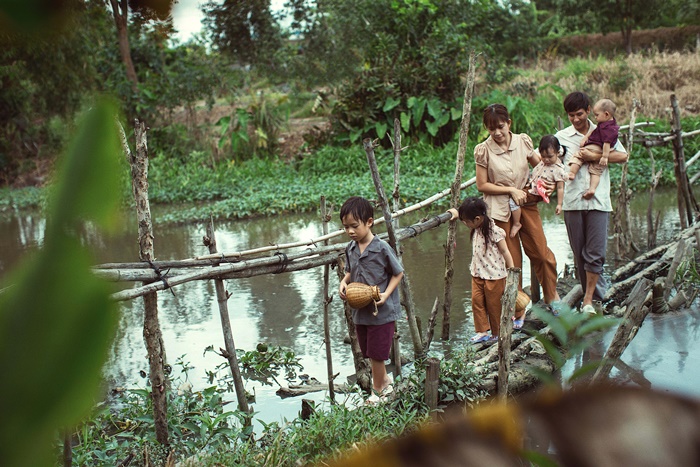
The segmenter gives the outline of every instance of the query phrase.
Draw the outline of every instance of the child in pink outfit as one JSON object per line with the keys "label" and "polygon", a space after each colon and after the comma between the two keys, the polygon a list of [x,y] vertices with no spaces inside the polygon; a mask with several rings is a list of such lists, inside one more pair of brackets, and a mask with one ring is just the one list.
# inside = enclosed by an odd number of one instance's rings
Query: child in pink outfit
{"label": "child in pink outfit", "polygon": [[[546,135],[540,140],[539,150],[541,161],[533,168],[530,179],[530,187],[529,192],[542,198],[544,202],[549,203],[549,198],[547,191],[549,186],[555,185],[557,192],[557,204],[555,212],[558,216],[561,213],[564,194],[564,183],[568,178],[568,174],[566,169],[559,157],[562,148],[557,138],[552,135]],[[521,216],[520,207],[510,199],[510,204],[511,214],[513,221],[510,236],[514,237],[522,226],[520,219]]]}
{"label": "child in pink outfit", "polygon": [[544,202],[549,203],[549,198],[547,194],[547,185],[555,184],[557,193],[557,204],[555,212],[558,216],[561,212],[564,194],[564,184],[568,177],[567,171],[560,159],[560,155],[562,148],[557,138],[553,135],[545,135],[541,140],[538,148],[541,158],[541,162],[533,168],[531,176],[531,193],[542,197]]}
{"label": "child in pink outfit", "polygon": [[[607,167],[610,148],[616,144],[619,133],[619,127],[614,117],[616,109],[615,104],[609,99],[601,99],[594,105],[593,110],[598,126],[582,138],[580,145],[581,148],[585,147],[590,150],[600,153],[602,152],[602,156],[598,163],[588,163],[588,169],[590,176],[590,184],[588,190],[583,194],[583,198],[590,199],[594,197],[596,189],[600,181],[600,177],[602,173]],[[584,162],[579,151],[572,156],[569,162],[570,168],[569,179],[573,180]]]}

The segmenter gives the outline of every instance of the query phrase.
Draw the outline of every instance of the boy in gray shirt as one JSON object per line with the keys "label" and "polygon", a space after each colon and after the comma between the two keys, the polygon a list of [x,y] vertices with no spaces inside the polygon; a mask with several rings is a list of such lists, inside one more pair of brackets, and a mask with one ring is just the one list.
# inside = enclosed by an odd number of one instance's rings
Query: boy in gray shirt
{"label": "boy in gray shirt", "polygon": [[[340,218],[344,228],[351,240],[346,249],[346,273],[339,286],[339,295],[345,301],[347,285],[352,282],[359,282],[369,285],[377,285],[381,292],[379,300],[360,309],[353,309],[353,319],[359,344],[364,357],[371,359],[371,365],[373,392],[368,401],[376,403],[393,390],[384,362],[388,358],[395,329],[395,322],[401,315],[399,295],[397,287],[403,276],[403,268],[391,247],[372,233],[374,211],[370,202],[362,197],[351,197],[341,207]],[[375,304],[378,311],[375,317]]]}

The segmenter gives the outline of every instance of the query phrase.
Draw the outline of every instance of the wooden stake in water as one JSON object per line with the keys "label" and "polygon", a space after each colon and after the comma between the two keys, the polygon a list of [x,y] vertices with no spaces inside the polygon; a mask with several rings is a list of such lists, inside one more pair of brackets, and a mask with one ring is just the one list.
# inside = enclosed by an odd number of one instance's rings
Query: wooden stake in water
{"label": "wooden stake in water", "polygon": [[[370,138],[365,138],[363,143],[372,177],[383,213],[388,235],[388,242],[398,255],[397,244],[397,240],[392,223],[392,215],[389,208],[388,201],[381,180],[378,169],[374,152],[374,145]],[[403,298],[412,339],[414,351],[414,355],[416,359],[420,358],[423,354],[423,347],[415,316],[411,291],[409,286],[406,272],[405,271],[400,284],[400,292]]]}
{"label": "wooden stake in water", "polygon": [[509,268],[507,274],[505,289],[504,293],[501,299],[502,308],[499,334],[498,339],[498,346],[499,366],[497,388],[497,394],[499,398],[507,399],[508,381],[510,369],[511,338],[513,327],[513,323],[512,319],[515,311],[515,305],[518,292],[518,285],[520,280],[521,268]]}
{"label": "wooden stake in water", "polygon": [[[239,410],[246,414],[250,414],[251,411],[248,405],[244,386],[237,359],[235,344],[234,342],[227,303],[230,295],[226,290],[223,279],[216,278],[214,281],[222,329],[225,345],[225,351],[221,350],[224,357],[228,360],[231,372],[237,397]],[[212,216],[206,230],[206,237],[204,237],[204,245],[208,247],[210,253],[216,253],[217,249],[214,225]],[[251,418],[249,415],[245,417],[244,426],[251,426]]]}
{"label": "wooden stake in water", "polygon": [[[334,381],[331,347],[329,316],[329,306],[332,298],[329,294],[329,284],[330,266],[326,263],[323,268],[323,309],[324,339],[326,352],[329,392],[330,401],[335,402]],[[327,208],[325,195],[320,197],[320,209],[323,233],[325,236],[328,232],[328,223],[331,219],[331,214]],[[327,239],[323,245],[328,245]]]}
{"label": "wooden stake in water", "polygon": [[[450,207],[457,209],[460,203],[461,184],[470,123],[472,97],[475,79],[476,53],[472,48],[469,58],[469,67],[463,105],[459,139],[454,180],[451,187],[451,196]],[[446,266],[444,278],[443,315],[442,340],[448,340],[450,332],[450,318],[452,299],[452,286],[454,254],[455,250],[457,219],[449,222],[447,239],[445,247],[445,262]]]}

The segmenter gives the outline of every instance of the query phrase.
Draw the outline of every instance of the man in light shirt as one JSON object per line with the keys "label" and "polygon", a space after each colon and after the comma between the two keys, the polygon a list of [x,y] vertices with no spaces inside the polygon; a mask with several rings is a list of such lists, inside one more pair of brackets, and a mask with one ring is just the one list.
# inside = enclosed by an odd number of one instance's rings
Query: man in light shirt
{"label": "man in light shirt", "polygon": [[[608,284],[602,274],[605,260],[609,214],[612,210],[610,195],[610,181],[609,170],[605,170],[601,176],[600,182],[594,196],[590,199],[584,199],[583,195],[589,189],[590,175],[588,170],[578,170],[575,179],[565,183],[563,207],[565,224],[573,253],[578,277],[584,291],[584,296],[581,307],[581,311],[592,314],[597,313],[592,300],[602,301]],[[589,96],[581,92],[574,92],[566,96],[563,106],[572,125],[557,132],[555,136],[566,149],[564,164],[568,167],[569,158],[580,149],[585,161],[598,161],[602,156],[579,146],[583,137],[591,132],[596,126],[588,117],[591,111]],[[619,140],[609,154],[609,163],[622,163],[628,161],[628,154]]]}

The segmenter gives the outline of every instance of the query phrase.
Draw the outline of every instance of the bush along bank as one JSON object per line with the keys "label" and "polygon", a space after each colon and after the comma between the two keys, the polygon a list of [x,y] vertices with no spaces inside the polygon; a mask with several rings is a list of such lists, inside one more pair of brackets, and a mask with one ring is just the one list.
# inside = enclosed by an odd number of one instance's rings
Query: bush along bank
{"label": "bush along bank", "polygon": [[[323,194],[329,202],[339,205],[351,195],[360,195],[373,199],[377,197],[367,166],[366,156],[360,144],[349,148],[325,146],[299,160],[285,161],[276,158],[252,159],[243,162],[223,161],[214,162],[204,151],[192,151],[186,160],[174,162],[161,154],[151,159],[149,175],[151,203],[174,205],[195,202],[197,206],[171,210],[156,221],[160,224],[188,223],[206,220],[211,215],[216,219],[239,219],[260,215],[275,215],[288,212],[308,212],[318,209],[319,198]],[[424,143],[413,144],[401,154],[400,194],[403,205],[413,204],[449,187],[453,179],[457,142],[453,141],[440,148]],[[0,212],[4,212],[42,206],[47,188],[24,188],[16,190],[5,189],[0,192]],[[628,168],[628,185],[635,192],[647,190],[651,179],[651,161],[645,148],[635,144],[631,153]],[[672,146],[653,148],[655,168],[664,170],[660,186],[675,186]],[[388,149],[376,149],[376,157],[387,193],[393,188],[393,153]],[[475,169],[471,156],[475,142],[471,141],[468,148],[463,180],[474,177]],[[610,166],[612,191],[619,187],[622,165],[614,164]],[[685,139],[687,160],[700,149],[700,138]],[[122,185],[124,204],[128,206],[131,202],[130,182],[125,174]],[[700,118],[686,118],[682,126],[689,131],[700,127]],[[667,122],[657,122],[652,131],[667,131],[669,126]],[[698,165],[689,168],[689,177],[700,169]],[[476,194],[475,188],[470,188],[468,194]],[[542,135],[532,135],[534,142]]]}

